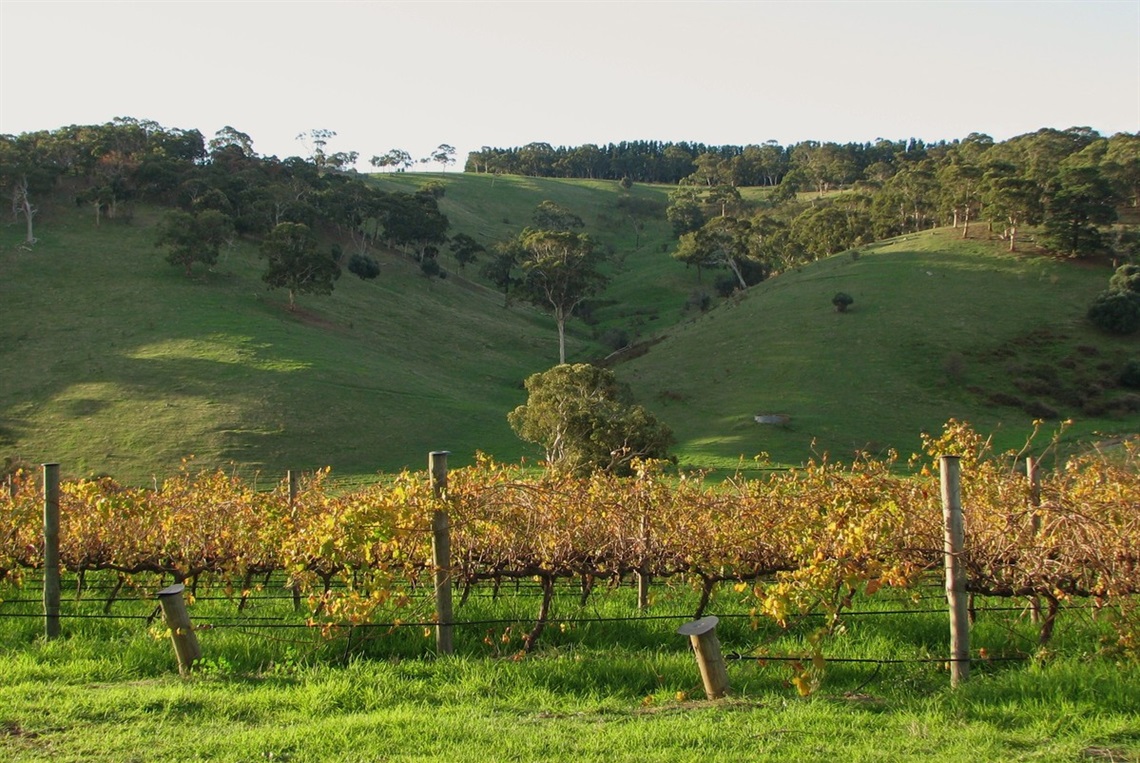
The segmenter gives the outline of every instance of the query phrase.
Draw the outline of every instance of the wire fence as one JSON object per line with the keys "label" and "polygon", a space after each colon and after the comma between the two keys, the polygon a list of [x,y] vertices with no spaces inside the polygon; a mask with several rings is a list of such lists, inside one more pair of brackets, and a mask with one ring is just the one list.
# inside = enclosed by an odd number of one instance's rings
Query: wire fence
{"label": "wire fence", "polygon": [[[544,594],[538,584],[522,580],[508,592],[477,591],[485,609],[499,600],[502,609],[512,610],[501,616],[458,618],[444,624],[429,616],[356,622],[331,622],[312,619],[310,611],[293,611],[294,596],[274,590],[285,581],[274,574],[264,579],[255,590],[225,594],[206,594],[194,597],[191,606],[195,632],[229,631],[257,638],[268,637],[274,632],[320,632],[323,640],[360,634],[432,629],[442,624],[458,629],[502,629],[531,624],[535,617],[528,604]],[[165,582],[162,578],[135,581],[128,594],[119,596],[122,587],[97,578],[78,587],[78,580],[66,581],[77,586],[78,594],[63,600],[58,616],[62,622],[106,621],[149,626],[162,621],[155,596],[149,592]],[[615,626],[648,624],[660,627],[664,643],[673,638],[675,627],[693,620],[692,611],[637,611],[626,615],[589,612],[566,601],[580,596],[578,587],[567,582],[560,585],[557,596],[576,612],[543,618],[549,627],[594,625]],[[946,605],[932,606],[931,600],[945,600],[944,594],[925,593],[939,584],[932,579],[880,601],[881,607],[844,609],[838,616],[843,620],[895,618],[947,618]],[[9,588],[7,598],[0,589],[0,629],[6,621],[43,619],[42,599],[27,595],[43,581],[28,577],[21,588]],[[827,656],[825,662],[836,664],[914,665],[950,663],[955,657],[920,655],[895,657]],[[763,643],[750,650],[735,649],[724,653],[724,659],[731,662],[802,663],[810,658],[803,653],[787,654],[769,653]],[[1006,628],[1011,634],[1031,610],[1028,604],[1009,605],[1007,598],[978,604],[973,610],[978,617],[997,615],[1012,619]],[[975,663],[1021,662],[1032,658],[1034,644],[1029,636],[1019,635],[1024,648],[974,656],[968,658]],[[730,596],[717,618],[722,622],[755,624],[759,619],[755,612],[729,611],[741,604]],[[685,584],[661,588],[672,597],[662,608],[679,609],[692,603],[693,589]],[[797,624],[835,619],[835,612],[809,611],[796,614]],[[1070,603],[1062,608],[1063,613],[1095,612],[1096,607],[1088,603]],[[433,591],[422,589],[410,593],[422,600],[421,614],[431,605]],[[612,597],[630,597],[632,585],[626,584],[609,590]],[[89,611],[110,603],[126,611],[112,613]],[[233,612],[218,611],[232,606]]]}

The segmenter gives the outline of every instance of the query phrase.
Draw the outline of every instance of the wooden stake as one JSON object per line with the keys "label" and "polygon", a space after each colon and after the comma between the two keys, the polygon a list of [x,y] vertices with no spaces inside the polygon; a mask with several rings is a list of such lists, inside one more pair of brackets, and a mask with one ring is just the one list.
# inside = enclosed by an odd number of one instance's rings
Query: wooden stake
{"label": "wooden stake", "polygon": [[60,600],[61,596],[59,560],[60,530],[60,472],[58,463],[43,463],[44,501],[43,528],[44,532],[44,569],[43,600],[46,638],[53,639],[60,635]]}
{"label": "wooden stake", "polygon": [[945,585],[950,617],[950,649],[951,683],[953,688],[968,679],[970,666],[969,659],[970,645],[968,603],[966,591],[966,570],[960,558],[964,548],[964,522],[961,498],[959,456],[940,456],[941,494],[943,504]]}
{"label": "wooden stake", "polygon": [[636,574],[637,578],[637,589],[638,609],[643,612],[649,608],[649,592],[651,580],[651,574],[645,569],[646,565],[645,557],[649,554],[649,523],[647,514],[643,514],[641,523],[642,557],[640,567]]}
{"label": "wooden stake", "polygon": [[[1039,461],[1033,457],[1026,457],[1026,472],[1029,483],[1029,496],[1031,516],[1031,528],[1034,539],[1039,535],[1041,528],[1041,491]],[[1041,604],[1038,596],[1030,596],[1029,601],[1030,621],[1036,624],[1041,622]]]}
{"label": "wooden stake", "polygon": [[[298,474],[293,470],[287,470],[288,495],[290,514],[295,528],[296,524],[296,501],[298,493]],[[301,606],[301,585],[295,581],[290,584],[294,611],[299,611]]]}
{"label": "wooden stake", "polygon": [[172,641],[181,675],[186,676],[201,657],[201,650],[190,620],[183,595],[185,588],[183,583],[177,583],[157,592],[165,623],[170,631]]}
{"label": "wooden stake", "polygon": [[677,634],[689,636],[708,699],[712,700],[724,697],[729,691],[729,683],[725,663],[715,631],[719,619],[714,616],[707,616],[683,625],[677,630]]}
{"label": "wooden stake", "polygon": [[295,504],[298,493],[298,474],[293,470],[287,470],[288,493],[289,505],[290,509],[293,511]]}
{"label": "wooden stake", "polygon": [[[433,511],[432,522],[433,539],[432,546],[432,564],[434,572],[434,582],[436,606],[436,634],[437,650],[439,654],[453,654],[453,611],[451,581],[450,540],[450,525],[448,513],[442,509],[437,509]],[[447,462],[448,451],[436,451],[429,454],[429,469],[432,489],[437,500],[446,501],[448,467]]]}

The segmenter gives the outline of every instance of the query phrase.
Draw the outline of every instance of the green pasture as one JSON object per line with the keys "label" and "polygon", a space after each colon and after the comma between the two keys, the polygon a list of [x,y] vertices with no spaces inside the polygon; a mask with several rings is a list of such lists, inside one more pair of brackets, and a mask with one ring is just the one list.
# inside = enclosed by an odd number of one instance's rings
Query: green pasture
{"label": "green pasture", "polygon": [[[656,581],[650,611],[638,614],[630,587],[597,590],[583,607],[573,586],[559,590],[550,623],[533,654],[520,654],[521,635],[530,629],[538,605],[533,583],[505,584],[496,598],[482,585],[457,612],[457,620],[479,624],[457,628],[455,656],[435,657],[430,631],[420,627],[359,629],[324,641],[314,629],[272,627],[303,622],[277,583],[257,592],[241,614],[219,587],[200,591],[190,610],[199,632],[205,663],[189,679],[178,678],[170,643],[158,624],[146,625],[155,602],[138,597],[161,583],[138,575],[135,590],[114,603],[112,613],[136,619],[63,619],[63,638],[45,642],[37,617],[36,585],[3,589],[0,610],[0,759],[15,761],[536,761],[816,760],[1029,761],[1137,760],[1140,750],[1140,679],[1136,663],[1114,655],[1110,629],[1079,602],[1061,613],[1052,643],[1042,651],[1016,600],[979,600],[980,613],[972,635],[975,655],[1029,657],[1010,661],[977,659],[970,680],[953,690],[942,661],[948,636],[943,598],[938,586],[858,600],[840,632],[821,641],[826,660],[814,692],[804,698],[791,686],[792,666],[776,657],[799,657],[810,665],[808,639],[822,621],[805,617],[784,630],[765,620],[751,625],[749,595],[725,585],[714,596],[710,611],[721,616],[718,635],[728,662],[731,695],[715,702],[705,699],[694,659],[675,628],[691,616],[696,592],[679,582]],[[90,574],[82,602],[64,595],[64,614],[102,614],[109,580]],[[407,613],[409,619],[425,615],[425,604]]]}
{"label": "green pasture", "polygon": [[[162,209],[136,207],[131,220],[95,223],[87,210],[60,202],[40,210],[35,248],[22,248],[22,226],[0,226],[0,456],[34,463],[60,461],[65,479],[103,473],[137,485],[167,476],[192,456],[194,468],[231,467],[277,480],[285,470],[332,466],[334,477],[356,480],[423,464],[429,450],[448,449],[459,467],[481,450],[505,461],[542,455],[513,436],[505,414],[526,400],[522,380],[557,361],[554,322],[541,310],[516,302],[504,308],[503,295],[480,280],[477,263],[460,272],[445,247],[446,279],[426,279],[412,260],[397,252],[378,252],[381,277],[365,283],[345,271],[331,297],[300,295],[297,313],[285,310],[285,293],[265,290],[256,245],[240,239],[223,251],[219,264],[187,278],[153,244]],[[694,292],[712,293],[713,273],[698,274],[673,260],[667,221],[629,217],[618,206],[623,194],[664,206],[670,187],[636,184],[627,192],[614,182],[441,173],[374,175],[379,188],[408,191],[435,180],[446,187],[441,206],[453,227],[489,245],[529,224],[535,207],[548,198],[581,215],[589,232],[611,253],[609,288],[593,302],[590,320],[570,323],[569,360],[594,361],[612,352],[606,337],[659,344],[615,369],[643,403],[675,430],[680,463],[705,468],[751,467],[761,452],[780,464],[797,464],[825,452],[845,461],[859,452],[914,451],[923,430],[937,430],[949,417],[965,418],[1003,447],[1021,447],[1040,403],[1057,416],[1046,427],[1072,417],[1067,443],[1107,440],[1140,430],[1138,407],[1114,381],[1126,360],[1137,355],[1136,340],[1095,333],[1082,316],[1107,281],[1110,269],[1006,252],[977,225],[968,242],[949,229],[901,238],[785,272],[703,313],[685,307]],[[830,298],[840,290],[856,299],[848,314],[834,313]],[[783,428],[755,424],[757,414],[787,414]]]}
{"label": "green pasture", "polygon": [[[1040,452],[1065,418],[1073,420],[1062,437],[1071,445],[1138,431],[1140,415],[1135,409],[1088,415],[1081,400],[1107,402],[1135,398],[1115,383],[1121,368],[1138,351],[1134,337],[1112,337],[1097,331],[1083,319],[1088,305],[1105,286],[1107,270],[1030,254],[1005,254],[999,241],[961,240],[956,231],[941,229],[843,253],[773,278],[665,332],[665,338],[645,355],[619,367],[618,372],[676,433],[681,463],[726,469],[756,466],[756,456],[765,452],[774,462],[797,463],[811,454],[848,461],[862,453],[880,456],[893,447],[905,458],[921,448],[920,432],[938,432],[949,418],[969,421],[1002,449],[1023,447],[1037,417],[1046,420],[1034,447]],[[995,399],[998,393],[1053,409],[1049,416]],[[855,299],[848,313],[836,313],[830,299],[841,290]],[[786,424],[758,425],[755,415],[787,415]]]}

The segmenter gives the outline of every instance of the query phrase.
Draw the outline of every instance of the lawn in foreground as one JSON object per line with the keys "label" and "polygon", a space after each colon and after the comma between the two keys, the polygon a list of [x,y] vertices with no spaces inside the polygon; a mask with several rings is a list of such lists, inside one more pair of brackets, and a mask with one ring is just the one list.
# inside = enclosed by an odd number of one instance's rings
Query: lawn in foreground
{"label": "lawn in foreground", "polygon": [[[189,679],[177,678],[169,643],[155,626],[148,631],[142,620],[65,619],[63,639],[43,642],[34,613],[33,587],[9,590],[0,609],[0,761],[401,761],[604,760],[608,761],[765,760],[1137,760],[1140,756],[1140,665],[1103,650],[1105,627],[1080,607],[1063,613],[1048,652],[1035,651],[1032,626],[1015,611],[983,611],[974,630],[975,651],[1036,653],[1036,660],[976,663],[970,681],[953,691],[942,662],[842,662],[851,658],[919,660],[944,653],[946,629],[936,590],[924,593],[913,614],[848,618],[845,630],[825,641],[826,672],[817,691],[803,698],[789,685],[789,664],[753,656],[805,654],[805,639],[819,624],[806,619],[785,631],[764,623],[752,629],[741,597],[726,587],[712,600],[725,653],[745,657],[729,661],[730,698],[705,701],[694,660],[674,628],[692,612],[692,591],[662,584],[647,618],[635,615],[628,590],[596,594],[583,609],[569,587],[555,603],[555,616],[535,653],[523,657],[516,647],[536,603],[525,588],[494,597],[481,590],[462,608],[459,620],[515,620],[456,630],[457,657],[433,657],[429,629],[378,630],[349,648],[344,639],[324,642],[313,631],[259,628],[262,619],[292,610],[287,599],[258,598],[236,619],[233,604],[204,595],[192,608],[196,622],[220,624],[200,634],[206,665]],[[116,602],[119,615],[145,615],[154,605],[144,600]],[[857,602],[856,610],[896,609],[904,599]],[[101,612],[95,596],[72,611]]]}

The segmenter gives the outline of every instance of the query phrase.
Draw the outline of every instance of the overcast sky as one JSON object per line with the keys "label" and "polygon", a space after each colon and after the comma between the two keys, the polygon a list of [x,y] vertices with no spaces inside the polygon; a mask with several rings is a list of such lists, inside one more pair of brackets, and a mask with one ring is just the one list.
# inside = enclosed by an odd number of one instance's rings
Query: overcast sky
{"label": "overcast sky", "polygon": [[12,134],[129,116],[202,132],[208,139],[227,124],[250,135],[259,154],[283,157],[306,153],[296,135],[314,128],[335,130],[329,151],[358,151],[364,159],[400,147],[419,159],[443,142],[458,148],[460,168],[467,151],[486,145],[505,147],[540,141],[562,146],[644,139],[732,144],[813,140],[845,142],[917,137],[931,142],[981,132],[1002,140],[1043,127],[1089,126],[1105,134],[1140,131],[1140,0],[1028,1],[794,2],[469,2],[105,1],[0,0],[0,133]]}

